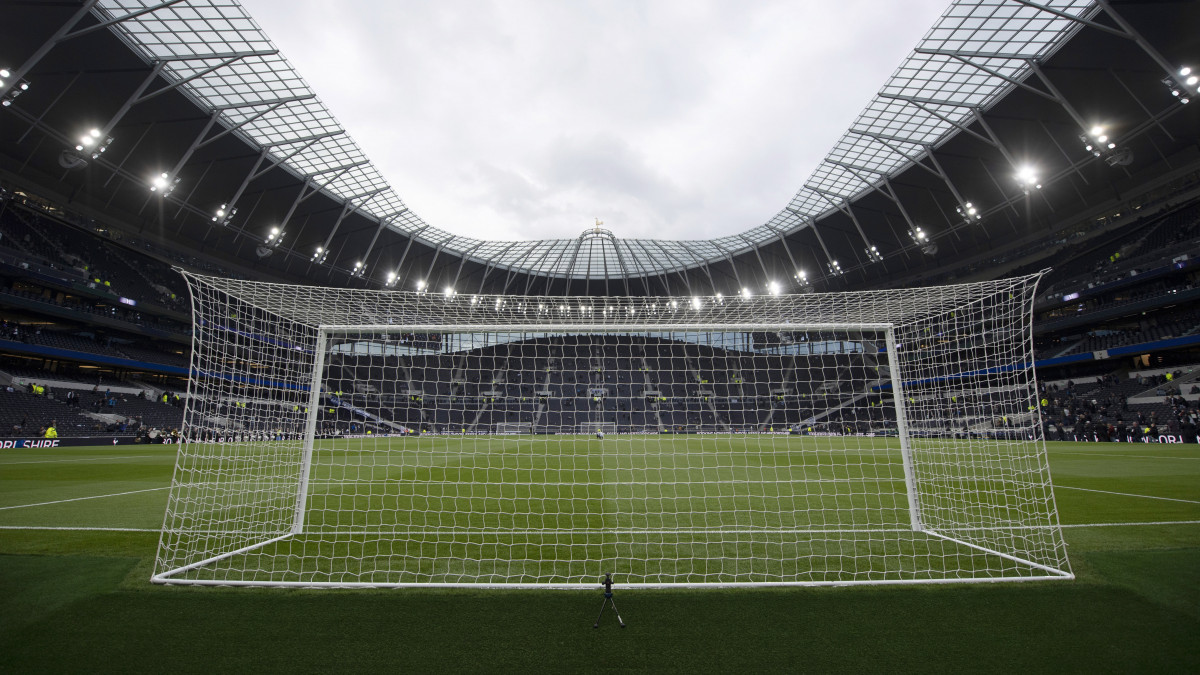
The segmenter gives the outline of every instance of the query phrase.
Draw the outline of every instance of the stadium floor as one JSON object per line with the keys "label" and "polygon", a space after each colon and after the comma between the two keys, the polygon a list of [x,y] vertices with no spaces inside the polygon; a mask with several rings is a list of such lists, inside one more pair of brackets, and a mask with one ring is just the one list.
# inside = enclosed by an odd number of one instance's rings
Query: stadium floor
{"label": "stadium floor", "polygon": [[927,671],[934,668],[976,671],[1197,671],[1200,660],[1200,450],[1197,446],[1049,443],[1056,498],[1076,582],[905,587],[617,591],[616,597],[629,629],[618,632],[611,615],[593,632],[600,592],[441,590],[336,591],[162,587],[149,583],[176,448],[160,446],[41,449],[0,454],[0,670],[369,670],[655,670],[722,671],[752,669]]}

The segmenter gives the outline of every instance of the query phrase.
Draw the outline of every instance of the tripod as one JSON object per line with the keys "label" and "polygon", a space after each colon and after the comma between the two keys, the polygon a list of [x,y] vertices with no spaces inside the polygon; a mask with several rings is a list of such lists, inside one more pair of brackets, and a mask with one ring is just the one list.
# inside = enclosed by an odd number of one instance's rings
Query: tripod
{"label": "tripod", "polygon": [[626,625],[621,618],[618,611],[613,598],[612,586],[613,582],[611,573],[607,573],[605,577],[601,582],[604,588],[604,598],[602,601],[601,609],[593,628],[599,628],[599,621],[603,614],[606,605],[611,604],[614,615],[615,614],[621,628],[625,628]]}

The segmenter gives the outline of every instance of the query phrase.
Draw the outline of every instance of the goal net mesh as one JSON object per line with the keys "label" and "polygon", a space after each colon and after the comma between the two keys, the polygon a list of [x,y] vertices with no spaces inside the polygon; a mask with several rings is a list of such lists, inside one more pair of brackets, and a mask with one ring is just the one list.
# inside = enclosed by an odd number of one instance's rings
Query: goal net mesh
{"label": "goal net mesh", "polygon": [[185,423],[153,578],[166,583],[324,585],[592,586],[607,571],[624,584],[816,584],[1071,578],[1053,499],[1032,371],[1031,305],[1038,276],[934,288],[746,298],[533,298],[314,288],[188,275],[196,331]]}

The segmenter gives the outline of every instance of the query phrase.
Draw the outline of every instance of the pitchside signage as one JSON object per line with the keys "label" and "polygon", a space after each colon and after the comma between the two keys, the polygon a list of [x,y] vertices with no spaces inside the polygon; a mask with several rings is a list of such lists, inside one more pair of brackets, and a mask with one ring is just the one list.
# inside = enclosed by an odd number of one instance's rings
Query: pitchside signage
{"label": "pitchside signage", "polygon": [[74,437],[49,439],[45,438],[28,438],[4,439],[0,440],[0,449],[49,448],[58,447],[116,445],[135,444],[136,438],[132,436],[106,436],[102,437]]}

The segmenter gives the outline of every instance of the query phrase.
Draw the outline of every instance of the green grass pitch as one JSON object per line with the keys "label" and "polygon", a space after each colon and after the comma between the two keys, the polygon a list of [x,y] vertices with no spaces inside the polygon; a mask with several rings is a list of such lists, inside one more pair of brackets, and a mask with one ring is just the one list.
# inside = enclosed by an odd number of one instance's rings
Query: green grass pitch
{"label": "green grass pitch", "polygon": [[[602,595],[596,591],[383,589],[346,591],[174,587],[149,584],[176,448],[167,446],[0,450],[0,672],[284,670],[300,671],[433,670],[488,672],[517,670],[790,671],[1087,671],[1196,672],[1200,665],[1200,449],[1195,446],[1050,443],[1049,448],[1056,499],[1077,581],[900,587],[617,590],[616,599],[629,629],[619,630],[610,614],[593,630]],[[589,459],[576,458],[560,471],[597,471]],[[683,475],[734,470],[723,466],[686,466]],[[750,494],[716,495],[735,504]],[[635,498],[615,493],[597,499]]]}
{"label": "green grass pitch", "polygon": [[[457,583],[591,585],[609,571],[623,584],[836,583],[1045,576],[1065,573],[1062,542],[1051,528],[1046,490],[1031,486],[1044,481],[1036,446],[1025,443],[991,443],[986,463],[961,452],[963,445],[919,438],[912,441],[930,469],[919,490],[928,529],[914,533],[899,439],[772,435],[653,435],[608,436],[435,436],[323,440],[314,449],[303,532],[289,534],[296,509],[298,442],[247,446],[199,444],[190,448],[179,481],[185,484],[169,526],[167,570],[191,565],[218,554],[253,547],[234,556],[170,575],[169,579],[241,583],[269,581],[297,584],[453,584]],[[1033,564],[1023,564],[972,546],[1010,551]],[[1016,520],[1032,527],[1015,530],[987,526]]]}

